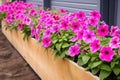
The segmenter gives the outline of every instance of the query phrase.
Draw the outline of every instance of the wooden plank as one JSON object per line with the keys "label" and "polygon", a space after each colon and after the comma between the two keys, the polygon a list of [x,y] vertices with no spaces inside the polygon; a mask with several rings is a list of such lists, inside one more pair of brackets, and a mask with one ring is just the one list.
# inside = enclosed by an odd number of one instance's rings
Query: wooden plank
{"label": "wooden plank", "polygon": [[100,80],[95,76],[94,76],[90,73],[86,71],[73,62],[67,59],[63,59],[59,57],[56,61],[54,60],[53,55],[53,51],[52,53],[51,49],[47,49],[47,50],[44,48],[39,45],[41,44],[37,44],[37,41],[35,39],[31,38],[27,39],[29,40],[24,41],[23,39],[23,35],[18,31],[14,30],[8,30],[10,29],[5,30],[2,26],[2,31],[7,38],[11,43],[18,51],[24,58],[29,64],[33,69],[42,79],[43,80]]}

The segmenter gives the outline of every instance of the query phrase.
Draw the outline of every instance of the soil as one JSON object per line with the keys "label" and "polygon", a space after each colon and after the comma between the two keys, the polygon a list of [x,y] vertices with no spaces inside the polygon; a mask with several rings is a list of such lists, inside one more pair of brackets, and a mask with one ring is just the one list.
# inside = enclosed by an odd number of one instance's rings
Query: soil
{"label": "soil", "polygon": [[0,30],[0,80],[41,80],[35,73],[31,68],[19,54],[16,50],[9,42],[2,33],[1,31],[1,27]]}

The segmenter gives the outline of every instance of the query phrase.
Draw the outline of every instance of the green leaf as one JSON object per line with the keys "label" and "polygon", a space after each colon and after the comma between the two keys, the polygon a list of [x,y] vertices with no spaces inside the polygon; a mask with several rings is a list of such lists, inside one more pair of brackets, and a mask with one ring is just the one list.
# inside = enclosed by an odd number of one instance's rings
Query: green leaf
{"label": "green leaf", "polygon": [[14,29],[16,27],[14,25],[10,25],[10,29]]}
{"label": "green leaf", "polygon": [[84,65],[84,64],[82,59],[78,59],[77,64],[81,66]]}
{"label": "green leaf", "polygon": [[91,58],[91,62],[93,62],[95,59],[96,61],[96,58],[98,57],[94,56]]}
{"label": "green leaf", "polygon": [[91,56],[84,55],[82,58],[84,64],[85,64],[89,61],[90,57]]}
{"label": "green leaf", "polygon": [[57,53],[54,55],[54,60],[56,60],[60,55]]}
{"label": "green leaf", "polygon": [[63,43],[62,48],[70,47],[69,46],[69,44],[67,43]]}
{"label": "green leaf", "polygon": [[55,38],[52,42],[55,44],[58,40],[56,39]]}
{"label": "green leaf", "polygon": [[120,76],[119,77],[118,75],[117,80],[120,80]]}
{"label": "green leaf", "polygon": [[57,43],[56,46],[56,48],[59,52],[61,49],[61,45],[63,44],[59,43],[61,44]]}
{"label": "green leaf", "polygon": [[26,34],[25,33],[23,39],[24,41],[28,39],[28,35]]}
{"label": "green leaf", "polygon": [[68,51],[66,50],[64,50],[63,53],[67,55],[68,55]]}
{"label": "green leaf", "polygon": [[114,67],[116,63],[115,62],[111,62],[110,65],[112,69]]}
{"label": "green leaf", "polygon": [[65,57],[65,53],[62,53],[61,56],[63,59]]}
{"label": "green leaf", "polygon": [[102,61],[96,61],[98,62],[94,62],[91,66],[91,68],[94,68],[100,65],[101,63],[102,65]]}
{"label": "green leaf", "polygon": [[115,67],[113,70],[113,71],[116,76],[120,74],[120,68],[119,67]]}
{"label": "green leaf", "polygon": [[100,69],[99,68],[95,68],[91,70],[93,74],[97,74],[98,73]]}
{"label": "green leaf", "polygon": [[102,64],[101,67],[101,69],[107,71],[111,71],[111,70],[110,66],[106,64]]}
{"label": "green leaf", "polygon": [[107,45],[105,46],[109,45],[110,38],[101,38],[101,42],[100,40],[101,46],[104,46]]}
{"label": "green leaf", "polygon": [[100,73],[99,78],[100,76],[100,80],[103,80],[108,77],[111,73],[111,72],[103,70],[101,70]]}

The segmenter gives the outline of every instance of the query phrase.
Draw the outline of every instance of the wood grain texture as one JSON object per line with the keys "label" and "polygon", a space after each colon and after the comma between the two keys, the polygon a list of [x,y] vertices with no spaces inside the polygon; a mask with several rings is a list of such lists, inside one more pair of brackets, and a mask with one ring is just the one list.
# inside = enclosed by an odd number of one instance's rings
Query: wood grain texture
{"label": "wood grain texture", "polygon": [[73,62],[67,59],[63,59],[59,57],[57,60],[54,60],[53,55],[53,51],[52,53],[51,49],[46,49],[40,46],[41,45],[36,43],[38,42],[34,39],[32,38],[27,39],[29,40],[24,41],[23,39],[23,35],[18,31],[14,30],[8,30],[10,29],[5,30],[2,26],[2,31],[7,38],[11,43],[19,52],[29,64],[33,69],[42,79],[43,80],[100,80],[95,76],[94,76],[90,73],[86,71]]}

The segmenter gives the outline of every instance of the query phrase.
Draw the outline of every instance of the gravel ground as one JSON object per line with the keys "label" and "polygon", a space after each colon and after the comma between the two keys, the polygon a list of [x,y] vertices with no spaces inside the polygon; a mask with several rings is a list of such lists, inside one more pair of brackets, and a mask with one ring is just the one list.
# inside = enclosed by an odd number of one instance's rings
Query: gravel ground
{"label": "gravel ground", "polygon": [[19,54],[16,50],[9,42],[2,33],[0,28],[0,80],[41,80],[34,72],[25,61]]}

